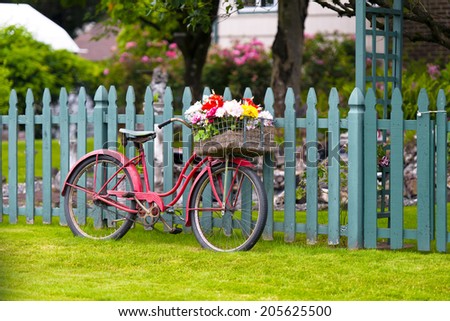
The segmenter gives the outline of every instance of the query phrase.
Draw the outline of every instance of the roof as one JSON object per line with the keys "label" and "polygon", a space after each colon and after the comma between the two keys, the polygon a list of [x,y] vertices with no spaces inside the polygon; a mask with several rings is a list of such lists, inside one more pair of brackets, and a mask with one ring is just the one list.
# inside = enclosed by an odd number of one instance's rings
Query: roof
{"label": "roof", "polygon": [[53,49],[57,50],[64,49],[76,53],[83,52],[71,37],[64,29],[32,7],[27,4],[8,4],[0,3],[0,27],[2,28],[10,26],[21,26],[28,30],[37,41],[50,45]]}

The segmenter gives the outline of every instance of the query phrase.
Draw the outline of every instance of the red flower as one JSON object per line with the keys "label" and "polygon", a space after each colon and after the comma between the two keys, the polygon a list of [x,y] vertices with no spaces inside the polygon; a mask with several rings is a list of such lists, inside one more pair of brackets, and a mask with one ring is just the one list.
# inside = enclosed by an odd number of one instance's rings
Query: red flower
{"label": "red flower", "polygon": [[258,108],[258,106],[253,102],[253,98],[243,98],[243,105],[247,105],[252,106],[256,108]]}
{"label": "red flower", "polygon": [[209,110],[213,108],[214,107],[222,107],[224,103],[223,98],[221,95],[211,94],[208,99],[204,102],[202,106],[202,110]]}

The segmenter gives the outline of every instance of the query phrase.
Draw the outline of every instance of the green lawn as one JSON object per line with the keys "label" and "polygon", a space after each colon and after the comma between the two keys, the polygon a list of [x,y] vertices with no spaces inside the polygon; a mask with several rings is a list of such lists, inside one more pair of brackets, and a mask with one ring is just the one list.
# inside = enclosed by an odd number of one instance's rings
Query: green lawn
{"label": "green lawn", "polygon": [[397,251],[379,250],[350,250],[340,247],[330,247],[325,244],[310,246],[301,240],[291,244],[284,243],[280,234],[274,241],[261,241],[249,252],[225,254],[206,251],[200,248],[192,234],[170,235],[156,231],[146,232],[139,226],[133,229],[120,241],[99,242],[73,237],[69,229],[58,225],[27,225],[21,217],[17,225],[9,225],[5,216],[5,222],[0,225],[0,300],[272,300],[450,300],[450,258],[449,254],[429,253],[420,253],[411,248]]}
{"label": "green lawn", "polygon": [[[25,141],[20,140],[17,147],[18,153],[18,168],[22,170],[18,170],[18,182],[25,182],[26,155],[25,151],[26,145]],[[42,177],[42,140],[35,140],[35,177]],[[8,141],[2,141],[2,175],[7,179],[9,175],[8,170]],[[52,167],[59,169],[60,167],[59,161],[60,157],[60,146],[58,140],[52,140]]]}

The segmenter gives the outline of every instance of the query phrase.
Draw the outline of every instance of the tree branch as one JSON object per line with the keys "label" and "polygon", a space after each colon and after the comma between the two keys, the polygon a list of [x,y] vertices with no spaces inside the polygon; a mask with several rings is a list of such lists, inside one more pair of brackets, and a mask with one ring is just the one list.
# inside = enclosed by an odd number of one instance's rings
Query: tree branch
{"label": "tree branch", "polygon": [[[422,2],[417,0],[404,0],[403,3],[404,10],[403,14],[404,20],[411,21],[426,27],[426,31],[410,32],[405,33],[404,36],[412,41],[424,41],[438,44],[450,50],[450,27],[445,23],[446,19],[439,20],[430,13]],[[340,16],[345,16],[350,17],[355,15],[355,1],[351,0],[345,3],[339,0],[328,1],[320,0],[315,1],[323,7],[335,11]],[[370,0],[369,3],[380,7],[390,8],[392,1],[386,0]],[[377,28],[384,29],[384,23],[380,21],[377,21]],[[366,18],[370,19],[370,15]]]}

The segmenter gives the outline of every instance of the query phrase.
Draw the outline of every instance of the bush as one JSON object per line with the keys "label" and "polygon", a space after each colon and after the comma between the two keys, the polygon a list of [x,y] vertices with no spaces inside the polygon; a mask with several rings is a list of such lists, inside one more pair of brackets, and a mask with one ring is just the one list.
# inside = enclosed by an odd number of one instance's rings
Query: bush
{"label": "bush", "polygon": [[246,87],[250,87],[256,103],[262,103],[266,89],[270,86],[272,63],[269,55],[265,50],[263,45],[260,41],[254,40],[250,42],[244,43],[236,41],[230,49],[222,49],[217,46],[213,47],[210,51],[207,62],[203,71],[203,83],[218,93],[222,93],[225,87],[229,87],[234,98],[241,98]]}
{"label": "bush", "polygon": [[8,113],[9,105],[9,98],[12,85],[12,83],[8,78],[9,74],[9,70],[1,66],[0,67],[0,115],[2,114],[6,114]]}
{"label": "bush", "polygon": [[[254,40],[247,43],[235,42],[231,49],[222,49],[216,46],[211,49],[203,74],[203,84],[221,93],[225,87],[229,86],[234,97],[241,95],[246,87],[250,87],[257,102],[262,103],[266,90],[270,85],[271,81],[272,63],[270,55],[258,40]],[[301,79],[302,95],[305,99],[310,87],[314,87],[320,101],[328,101],[328,95],[331,87],[337,87],[341,95],[349,96],[351,91],[354,87],[354,41],[353,37],[336,34],[329,35],[318,34],[313,37],[306,36]],[[324,108],[324,113],[328,110]]]}
{"label": "bush", "polygon": [[[0,67],[5,71],[0,79],[0,88],[9,92],[11,89],[15,89],[17,93],[19,102],[18,105],[19,113],[23,113],[25,106],[25,97],[28,89],[32,89],[37,105],[45,88],[49,88],[53,100],[57,101],[61,86],[71,90],[83,85],[92,90],[98,85],[98,77],[100,70],[95,63],[86,60],[74,54],[64,50],[53,50],[47,45],[34,40],[30,33],[23,28],[11,27],[0,29]],[[8,108],[2,97],[0,108],[3,114]]]}
{"label": "bush", "polygon": [[182,57],[174,43],[170,43],[166,40],[145,40],[148,39],[154,39],[153,35],[148,31],[142,30],[133,25],[123,29],[118,37],[118,46],[115,51],[113,57],[102,62],[103,70],[102,83],[106,86],[114,85],[118,93],[118,98],[124,100],[129,86],[133,87],[136,99],[136,106],[142,106],[146,89],[150,85],[154,68],[161,67],[169,73],[169,84],[176,93],[175,97],[181,96],[181,89],[184,85],[182,79]]}
{"label": "bush", "polygon": [[429,110],[435,110],[436,107],[438,91],[442,88],[447,96],[447,111],[450,111],[449,107],[450,103],[448,98],[448,94],[450,91],[450,63],[442,67],[439,65],[431,63],[417,62],[408,65],[403,72],[402,87],[402,96],[404,104],[404,119],[416,119],[418,106],[417,105],[417,101],[421,88],[425,88],[427,91],[430,104],[429,105]]}

